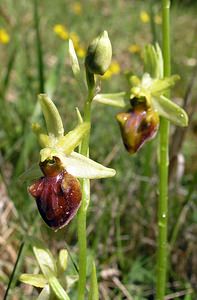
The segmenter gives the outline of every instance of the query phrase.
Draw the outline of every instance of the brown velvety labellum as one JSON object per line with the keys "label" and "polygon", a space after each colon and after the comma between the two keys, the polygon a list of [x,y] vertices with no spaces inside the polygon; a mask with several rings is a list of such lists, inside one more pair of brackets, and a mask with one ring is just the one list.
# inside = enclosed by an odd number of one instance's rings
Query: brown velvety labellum
{"label": "brown velvety labellum", "polygon": [[43,219],[48,226],[55,230],[57,230],[63,227],[69,223],[75,215],[80,205],[82,195],[79,181],[74,177],[65,171],[61,171],[60,173],[54,176],[45,176],[39,179],[33,184],[29,187],[29,191],[32,196],[36,199],[37,206],[40,213]]}
{"label": "brown velvety labellum", "polygon": [[152,108],[147,108],[144,104],[140,103],[135,105],[127,112],[118,113],[116,117],[119,124],[123,141],[125,147],[129,153],[134,153],[138,151],[143,145],[146,142],[153,138],[157,132],[159,124],[159,118],[158,113],[151,109]]}

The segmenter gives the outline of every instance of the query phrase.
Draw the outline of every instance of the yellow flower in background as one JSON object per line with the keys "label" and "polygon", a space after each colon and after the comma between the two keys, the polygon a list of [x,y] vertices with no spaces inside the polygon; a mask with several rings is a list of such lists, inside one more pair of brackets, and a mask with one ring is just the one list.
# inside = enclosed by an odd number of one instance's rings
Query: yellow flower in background
{"label": "yellow flower in background", "polygon": [[71,8],[74,14],[79,15],[83,14],[82,13],[82,6],[80,2],[76,2],[72,4]]}
{"label": "yellow flower in background", "polygon": [[84,58],[86,54],[86,49],[85,51],[84,47],[80,46],[76,49],[76,52],[78,56],[78,57],[83,58]]}
{"label": "yellow flower in background", "polygon": [[120,73],[120,66],[118,62],[114,61],[113,60],[109,68],[111,70],[112,74],[115,74],[113,75],[118,74]]}
{"label": "yellow flower in background", "polygon": [[159,25],[162,24],[162,19],[160,15],[156,15],[154,18],[154,22]]}
{"label": "yellow flower in background", "polygon": [[110,78],[114,75],[116,75],[120,73],[120,66],[118,62],[114,61],[112,61],[111,65],[110,65],[108,70],[107,70],[103,76],[100,77],[105,80],[106,80]]}
{"label": "yellow flower in background", "polygon": [[141,47],[137,44],[134,44],[130,45],[128,49],[130,51],[128,52],[135,53],[139,53],[141,51]]}
{"label": "yellow flower in background", "polygon": [[149,14],[145,11],[141,11],[140,14],[140,20],[144,23],[149,23],[150,22],[150,18]]}
{"label": "yellow flower in background", "polygon": [[69,38],[69,34],[66,28],[64,28],[66,27],[60,24],[56,24],[53,28],[53,30],[61,39],[66,40]]}
{"label": "yellow flower in background", "polygon": [[2,28],[0,28],[0,43],[5,44],[9,43],[10,39],[10,37],[6,30]]}

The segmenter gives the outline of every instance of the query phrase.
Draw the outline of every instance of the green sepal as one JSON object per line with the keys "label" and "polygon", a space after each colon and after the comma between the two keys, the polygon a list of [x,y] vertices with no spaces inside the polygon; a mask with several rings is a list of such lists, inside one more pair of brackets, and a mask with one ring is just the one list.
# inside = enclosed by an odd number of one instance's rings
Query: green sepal
{"label": "green sepal", "polygon": [[78,79],[80,72],[80,68],[76,52],[75,51],[73,43],[71,39],[69,39],[69,48],[68,46],[70,61],[71,61],[71,65],[74,76]]}
{"label": "green sepal", "polygon": [[27,284],[31,285],[35,287],[44,288],[47,284],[48,283],[45,277],[43,276],[45,275],[39,274],[25,274],[25,273],[20,275],[19,280],[24,283]]}
{"label": "green sepal", "polygon": [[39,241],[35,241],[33,245],[32,246],[34,254],[42,272],[47,279],[48,279],[49,275],[54,274],[54,276],[57,276],[57,268],[56,263],[51,252],[50,252],[48,248],[47,248]]}
{"label": "green sepal", "polygon": [[146,45],[144,51],[144,72],[150,74],[152,78],[162,78],[163,76],[163,59],[162,52],[160,48],[158,43],[156,43],[155,46],[154,46],[150,44]]}
{"label": "green sepal", "polygon": [[154,108],[158,113],[161,116],[167,119],[177,126],[179,126],[183,127],[188,126],[188,116],[184,109],[183,109],[179,106],[173,102],[169,99],[164,96],[159,96],[161,97],[153,97],[152,99],[152,103]]}
{"label": "green sepal", "polygon": [[118,92],[120,93],[103,94],[98,94],[92,99],[95,101],[104,104],[112,106],[121,107],[121,108],[126,107],[126,104],[125,99],[126,93],[124,92]]}
{"label": "green sepal", "polygon": [[69,155],[81,142],[85,134],[86,135],[90,129],[90,124],[86,122],[85,122],[81,124],[80,124],[74,129],[67,133],[64,137],[60,137],[56,146],[63,152],[67,155]]}
{"label": "green sepal", "polygon": [[45,120],[48,134],[54,135],[55,137],[59,137],[64,135],[64,130],[62,120],[56,107],[52,100],[45,94],[40,94],[39,96],[39,100],[41,105]]}
{"label": "green sepal", "polygon": [[178,75],[172,75],[172,76],[161,79],[154,79],[150,87],[150,93],[153,93],[151,94],[155,95],[163,93],[170,88],[179,80],[180,80],[180,76]]}
{"label": "green sepal", "polygon": [[74,47],[73,43],[71,39],[69,39],[68,49],[69,53],[70,60],[71,64],[71,66],[73,73],[74,76],[77,81],[78,85],[83,93],[87,91],[87,87],[85,83],[84,76],[83,72],[81,72],[79,63],[77,55],[75,50]]}

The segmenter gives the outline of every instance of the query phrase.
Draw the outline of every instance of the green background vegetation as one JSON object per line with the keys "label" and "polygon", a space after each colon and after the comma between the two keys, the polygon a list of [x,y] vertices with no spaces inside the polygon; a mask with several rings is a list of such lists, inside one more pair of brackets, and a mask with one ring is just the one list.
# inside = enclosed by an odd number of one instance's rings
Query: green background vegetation
{"label": "green background vegetation", "polygon": [[[53,30],[54,25],[62,24],[71,32],[77,33],[84,48],[101,30],[107,30],[113,46],[113,58],[120,66],[120,72],[107,80],[100,79],[102,92],[116,92],[129,89],[128,78],[130,74],[143,74],[141,52],[133,53],[128,49],[132,45],[137,45],[142,49],[145,44],[161,40],[161,25],[155,23],[155,16],[161,16],[161,8],[160,1],[103,1],[94,0],[81,2],[81,12],[77,14],[73,8],[73,1],[58,0],[54,2],[48,0],[38,1],[39,15],[40,43],[38,44],[34,15],[34,1],[19,1],[7,0],[0,2],[0,27],[5,28],[11,38],[9,44],[0,44],[0,103],[1,107],[0,114],[0,236],[0,297],[2,297],[9,280],[21,241],[27,234],[34,235],[44,241],[55,255],[65,244],[65,239],[74,260],[77,256],[76,218],[65,228],[55,233],[46,227],[38,214],[35,202],[27,193],[27,183],[20,182],[20,174],[39,160],[39,148],[35,138],[31,132],[31,122],[41,119],[37,104],[37,94],[44,91],[42,86],[56,69],[57,78],[53,98],[63,118],[65,127],[68,131],[78,123],[74,107],[83,108],[84,95],[73,77],[68,57],[67,42],[56,35]],[[104,180],[92,181],[92,193],[87,224],[89,255],[95,254],[101,298],[105,300],[136,299],[153,299],[155,282],[155,260],[157,228],[157,155],[156,151],[157,139],[147,144],[138,154],[131,156],[124,150],[115,118],[118,109],[95,104],[93,108],[93,124],[90,149],[91,158],[117,170],[117,177]],[[169,237],[171,248],[169,260],[171,264],[168,277],[167,293],[172,296],[165,299],[196,299],[195,292],[197,285],[196,229],[197,215],[196,209],[197,157],[197,107],[196,103],[197,93],[197,6],[195,1],[173,1],[172,10],[172,73],[181,75],[181,79],[173,91],[174,100],[184,106],[191,117],[188,129],[177,129],[171,126],[171,157],[179,154],[178,164],[172,162],[170,169],[169,224]],[[16,286],[9,299],[35,299],[37,291],[15,281]],[[22,258],[20,272],[37,272],[37,267],[31,249],[27,248]],[[145,24],[140,17],[141,11],[146,11],[151,19]],[[41,45],[43,65],[39,61],[38,49]],[[76,299],[75,288],[70,294],[72,299]],[[39,69],[44,75],[44,82],[39,75]],[[73,273],[74,269],[72,263],[68,271]]]}

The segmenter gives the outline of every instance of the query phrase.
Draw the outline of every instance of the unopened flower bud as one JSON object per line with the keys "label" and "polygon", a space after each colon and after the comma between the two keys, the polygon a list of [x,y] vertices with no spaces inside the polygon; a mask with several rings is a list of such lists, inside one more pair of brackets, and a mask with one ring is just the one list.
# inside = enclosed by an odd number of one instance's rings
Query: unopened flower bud
{"label": "unopened flower bud", "polygon": [[112,54],[112,48],[111,44],[107,31],[105,31],[92,41],[88,48],[85,63],[87,68],[90,73],[102,75],[106,72],[111,62]]}
{"label": "unopened flower bud", "polygon": [[44,174],[44,177],[42,177],[29,187],[29,191],[32,196],[36,199],[37,206],[40,213],[43,219],[48,226],[55,230],[59,229],[63,227],[69,223],[71,219],[75,216],[80,205],[82,195],[81,194],[81,189],[79,181],[65,170],[62,166],[59,158],[53,157],[53,161],[46,161],[40,164],[41,169]]}
{"label": "unopened flower bud", "polygon": [[147,108],[146,103],[135,103],[129,111],[117,114],[116,118],[119,124],[123,141],[125,147],[129,153],[134,153],[142,147],[144,143],[153,138],[157,132],[159,124],[159,117],[157,113],[151,108]]}

